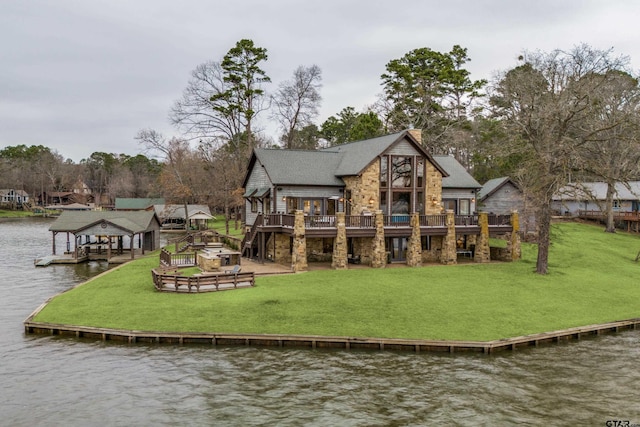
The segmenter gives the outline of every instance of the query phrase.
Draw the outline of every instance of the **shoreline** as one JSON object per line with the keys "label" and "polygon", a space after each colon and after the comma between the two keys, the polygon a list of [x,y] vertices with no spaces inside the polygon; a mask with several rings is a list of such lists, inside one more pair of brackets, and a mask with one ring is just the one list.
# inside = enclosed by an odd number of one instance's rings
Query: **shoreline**
{"label": "shoreline", "polygon": [[37,308],[23,323],[26,335],[55,335],[131,344],[140,343],[171,344],[175,345],[204,344],[215,346],[239,346],[293,348],[360,350],[427,352],[466,353],[470,352],[488,354],[506,350],[514,351],[520,348],[536,347],[546,344],[556,344],[604,334],[639,329],[640,318],[637,318],[571,328],[567,329],[488,341],[469,341],[425,340],[390,338],[354,337],[276,334],[198,333],[162,331],[141,331],[68,325],[39,322],[31,320],[55,297],[51,297]]}

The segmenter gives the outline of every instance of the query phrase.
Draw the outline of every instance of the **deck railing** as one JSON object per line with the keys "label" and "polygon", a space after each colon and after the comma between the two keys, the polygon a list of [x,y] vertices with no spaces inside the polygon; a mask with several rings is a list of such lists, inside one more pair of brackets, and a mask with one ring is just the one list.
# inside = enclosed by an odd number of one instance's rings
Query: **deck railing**
{"label": "deck railing", "polygon": [[305,228],[318,228],[335,227],[336,216],[332,215],[314,215],[312,216],[305,216],[304,218],[305,224]]}
{"label": "deck railing", "polygon": [[[269,214],[263,216],[261,221],[257,222],[260,226],[268,226],[293,227],[295,219],[294,215],[284,214]],[[336,226],[336,217],[333,215],[311,215],[304,217],[305,224],[305,228],[311,229],[318,228],[332,228]],[[375,228],[375,215],[347,215],[345,218],[345,224],[347,228]],[[419,215],[419,222],[421,227],[446,227],[447,214],[438,214],[434,215]],[[410,215],[406,214],[383,215],[383,223],[385,227],[410,227]],[[479,215],[457,215],[454,217],[455,225],[459,227],[478,226],[479,222]],[[489,226],[509,226],[511,223],[511,215],[488,215],[488,222]]]}
{"label": "deck railing", "polygon": [[422,227],[446,227],[446,220],[447,214],[440,214],[438,215],[421,215],[419,218],[421,228]]}
{"label": "deck railing", "polygon": [[455,218],[455,225],[458,226],[477,226],[478,224],[478,215],[457,215],[453,218]]}
{"label": "deck railing", "polygon": [[[624,211],[622,212],[618,211],[614,211],[613,214],[615,220],[639,221],[640,217],[640,212],[634,211]],[[602,211],[594,210],[579,210],[577,215],[581,218],[592,219],[606,219],[606,213]]]}
{"label": "deck railing", "polygon": [[348,228],[375,228],[374,216],[370,215],[349,215],[345,217],[345,226]]}
{"label": "deck railing", "polygon": [[196,266],[196,252],[172,253],[164,249],[162,249],[160,253],[160,261],[164,266],[173,267],[177,267]]}
{"label": "deck railing", "polygon": [[224,273],[208,275],[194,276],[184,276],[176,274],[167,274],[154,269],[151,271],[155,288],[159,291],[168,292],[206,292],[217,291],[255,285],[255,276],[254,272],[240,273]]}
{"label": "deck railing", "polygon": [[488,225],[491,226],[510,226],[511,224],[511,215],[488,215]]}

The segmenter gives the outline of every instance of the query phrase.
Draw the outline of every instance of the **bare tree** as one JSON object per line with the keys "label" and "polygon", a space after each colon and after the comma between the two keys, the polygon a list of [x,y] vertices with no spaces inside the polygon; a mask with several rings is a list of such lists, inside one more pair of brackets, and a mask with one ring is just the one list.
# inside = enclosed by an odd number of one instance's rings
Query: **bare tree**
{"label": "bare tree", "polygon": [[[606,223],[605,231],[615,233],[615,227],[613,211],[613,200],[617,193],[616,184],[619,183],[630,190],[629,181],[636,179],[640,174],[640,120],[638,116],[640,109],[640,89],[637,78],[625,73],[616,70],[595,90],[591,93],[592,99],[590,107],[592,113],[589,119],[585,124],[585,128],[591,130],[588,135],[583,154],[584,167],[588,174],[601,180],[607,184],[607,192],[605,201]],[[602,76],[592,76],[596,79],[602,79]]]}
{"label": "bare tree", "polygon": [[520,162],[519,167],[520,184],[536,205],[536,219],[538,226],[538,252],[536,273],[547,274],[550,239],[551,205],[554,194],[570,180],[571,171],[582,167],[580,151],[590,137],[611,125],[594,123],[592,127],[584,127],[591,116],[592,94],[610,79],[612,70],[622,69],[628,61],[624,58],[613,58],[610,51],[599,51],[582,44],[567,52],[558,50],[550,53],[539,52],[527,55],[524,64],[506,72],[494,85],[491,104],[496,117],[500,118],[508,133],[508,141],[500,148],[505,154],[518,153]]}
{"label": "bare tree", "polygon": [[312,65],[308,67],[300,66],[294,71],[293,79],[280,84],[276,93],[273,97],[273,107],[272,118],[278,122],[283,133],[282,138],[285,148],[299,148],[296,139],[302,129],[312,124],[312,120],[318,116],[318,109],[322,99],[319,92],[322,78],[320,66]]}
{"label": "bare tree", "polygon": [[[230,141],[244,130],[242,116],[228,105],[228,101],[221,96],[229,90],[229,85],[224,79],[224,71],[218,62],[210,61],[199,65],[192,71],[190,79],[180,99],[175,102],[171,109],[169,116],[171,122],[190,139],[204,139],[213,140],[221,135]],[[220,114],[226,110],[227,114]]]}

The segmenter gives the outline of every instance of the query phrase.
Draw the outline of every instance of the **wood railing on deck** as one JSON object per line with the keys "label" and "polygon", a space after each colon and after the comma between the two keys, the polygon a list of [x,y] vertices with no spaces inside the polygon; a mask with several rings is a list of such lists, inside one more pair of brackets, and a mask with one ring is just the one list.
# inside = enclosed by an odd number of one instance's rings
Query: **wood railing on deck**
{"label": "wood railing on deck", "polygon": [[184,276],[176,274],[164,273],[154,269],[152,269],[152,276],[155,288],[159,291],[166,292],[209,292],[240,288],[241,287],[251,287],[255,285],[255,276],[254,272],[240,273],[225,273],[195,276]]}
{"label": "wood railing on deck", "polygon": [[374,216],[370,215],[350,215],[345,217],[345,223],[346,227],[359,228],[375,228]]}
{"label": "wood railing on deck", "polygon": [[[254,224],[254,226],[270,226],[293,227],[295,216],[286,214],[267,214]],[[375,215],[347,215],[345,218],[345,224],[347,228],[375,228]],[[313,215],[311,216],[305,216],[305,228],[318,228],[335,227],[335,215]],[[434,215],[419,215],[419,222],[421,227],[446,227],[447,214],[438,214]],[[396,214],[394,215],[383,215],[383,222],[385,227],[410,227],[410,215],[406,214]],[[455,226],[478,226],[479,222],[479,215],[455,215]],[[511,215],[490,215],[488,217],[488,224],[491,226],[510,226],[511,222]]]}
{"label": "wood railing on deck", "polygon": [[162,265],[169,267],[177,267],[196,266],[196,252],[176,253],[172,253],[166,250],[167,249],[162,249],[160,253],[160,261]]}

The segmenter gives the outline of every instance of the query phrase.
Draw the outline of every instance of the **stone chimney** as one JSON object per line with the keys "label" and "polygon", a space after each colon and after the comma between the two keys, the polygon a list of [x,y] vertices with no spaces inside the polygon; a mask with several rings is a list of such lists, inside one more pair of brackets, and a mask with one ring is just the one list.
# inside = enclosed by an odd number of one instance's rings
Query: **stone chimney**
{"label": "stone chimney", "polygon": [[421,129],[409,129],[408,131],[412,136],[415,140],[416,139],[419,144],[422,144]]}

